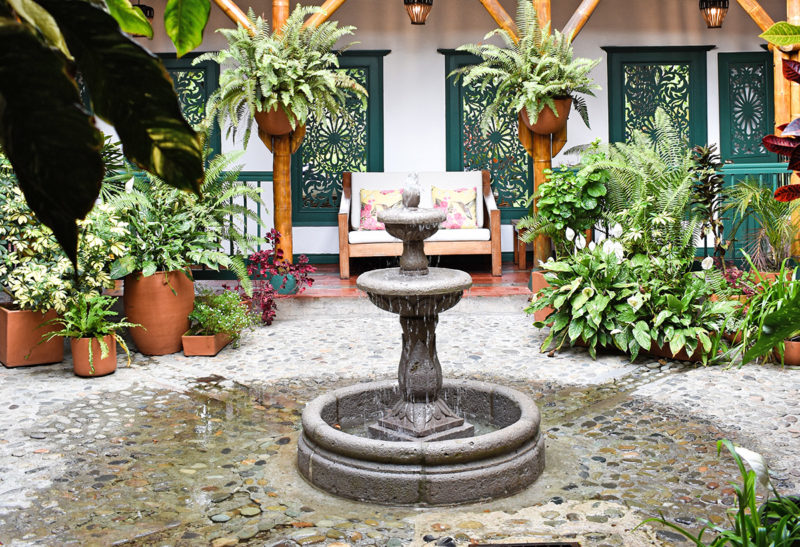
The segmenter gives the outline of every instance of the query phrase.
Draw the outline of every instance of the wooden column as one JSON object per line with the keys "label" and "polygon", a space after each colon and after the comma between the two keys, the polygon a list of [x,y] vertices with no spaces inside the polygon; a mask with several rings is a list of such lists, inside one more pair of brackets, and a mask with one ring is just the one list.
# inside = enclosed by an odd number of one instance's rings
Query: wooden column
{"label": "wooden column", "polygon": [[[552,167],[551,156],[551,136],[545,135],[532,134],[533,140],[532,148],[533,156],[534,192],[538,191],[541,185],[545,183],[546,177],[544,171]],[[540,260],[545,263],[551,254],[551,243],[549,237],[543,235],[536,238],[533,248],[533,268],[539,267]],[[534,211],[537,210],[536,202],[534,202]]]}
{"label": "wooden column", "polygon": [[[281,240],[280,247],[283,251],[284,258],[291,262],[293,258],[291,173],[291,135],[273,136],[273,214],[275,229],[281,233]],[[281,29],[289,15],[289,0],[273,0],[272,15],[272,24],[273,32],[280,33]]]}

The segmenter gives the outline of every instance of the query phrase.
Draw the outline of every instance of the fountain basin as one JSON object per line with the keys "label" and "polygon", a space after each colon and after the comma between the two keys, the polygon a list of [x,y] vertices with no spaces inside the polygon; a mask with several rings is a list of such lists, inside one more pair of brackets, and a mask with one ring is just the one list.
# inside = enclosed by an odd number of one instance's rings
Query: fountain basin
{"label": "fountain basin", "polygon": [[415,316],[436,314],[451,308],[456,305],[463,295],[463,291],[470,288],[472,284],[471,276],[465,272],[452,269],[429,267],[426,275],[407,275],[400,272],[400,268],[392,268],[370,271],[360,275],[357,280],[357,287],[366,293],[372,303],[383,310],[402,315]]}
{"label": "fountain basin", "polygon": [[332,494],[352,499],[391,505],[447,505],[473,502],[510,495],[524,489],[536,480],[544,469],[544,441],[540,431],[540,414],[533,400],[516,390],[488,383],[468,380],[444,380],[441,398],[464,417],[481,416],[497,429],[483,435],[435,442],[385,441],[349,434],[333,426],[337,425],[344,429],[373,421],[402,397],[396,381],[386,381],[355,385],[322,395],[309,403],[302,415],[303,433],[298,443],[298,466],[301,473],[310,483]]}

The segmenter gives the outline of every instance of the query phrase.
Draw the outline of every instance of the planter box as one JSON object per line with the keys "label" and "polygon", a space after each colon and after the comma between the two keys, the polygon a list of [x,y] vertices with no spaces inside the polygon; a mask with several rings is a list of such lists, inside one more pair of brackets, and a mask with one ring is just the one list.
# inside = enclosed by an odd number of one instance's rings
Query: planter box
{"label": "planter box", "polygon": [[[531,274],[531,289],[534,295],[534,301],[537,293],[543,288],[550,286],[545,278],[543,273],[538,271],[533,271]],[[545,321],[549,315],[551,315],[554,311],[551,307],[547,307],[534,313],[534,321]]]}
{"label": "planter box", "polygon": [[673,355],[668,345],[660,348],[655,342],[653,342],[650,349],[647,353],[653,356],[687,362],[698,362],[702,360],[702,351],[699,343],[697,348],[692,355],[688,355],[685,349],[680,350],[677,354]]}
{"label": "planter box", "polygon": [[49,341],[40,343],[44,334],[60,329],[58,325],[50,325],[42,326],[43,322],[57,318],[57,313],[52,310],[45,313],[23,310],[12,310],[0,305],[0,361],[7,367],[12,367],[55,363],[63,361],[63,339],[56,337]]}
{"label": "planter box", "polygon": [[183,352],[185,356],[214,356],[231,342],[231,337],[223,332],[218,334],[205,336],[192,336],[186,335],[182,336]]}
{"label": "planter box", "polygon": [[[109,334],[102,338],[108,347],[109,353],[105,358],[101,358],[102,351],[99,342],[94,338],[82,338],[70,339],[70,344],[73,360],[73,368],[75,375],[83,377],[98,377],[107,375],[115,372],[117,367],[116,340],[113,335]],[[90,342],[92,350],[92,362],[90,365],[89,356],[89,346]]]}

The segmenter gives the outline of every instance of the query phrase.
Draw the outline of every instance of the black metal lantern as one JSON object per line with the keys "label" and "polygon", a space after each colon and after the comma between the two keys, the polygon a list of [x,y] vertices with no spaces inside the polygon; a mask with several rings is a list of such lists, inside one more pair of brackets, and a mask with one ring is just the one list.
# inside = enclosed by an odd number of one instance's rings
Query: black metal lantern
{"label": "black metal lantern", "polygon": [[137,0],[135,7],[139,8],[147,19],[150,21],[153,21],[155,12],[153,7],[146,5],[141,4],[139,0]]}
{"label": "black metal lantern", "polygon": [[729,0],[700,0],[699,5],[702,15],[706,23],[708,28],[721,28],[723,20],[728,10]]}
{"label": "black metal lantern", "polygon": [[433,0],[404,0],[405,7],[410,17],[412,24],[417,25],[424,25],[427,18],[432,8]]}

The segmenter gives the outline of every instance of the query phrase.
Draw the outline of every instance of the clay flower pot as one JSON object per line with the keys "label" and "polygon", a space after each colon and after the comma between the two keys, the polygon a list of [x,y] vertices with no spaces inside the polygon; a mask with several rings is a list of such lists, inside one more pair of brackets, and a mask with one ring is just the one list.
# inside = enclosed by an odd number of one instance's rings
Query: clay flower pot
{"label": "clay flower pot", "polygon": [[[75,375],[83,377],[97,377],[107,375],[115,372],[117,367],[116,350],[116,340],[113,334],[105,335],[103,340],[108,347],[108,354],[105,358],[101,358],[102,352],[100,344],[94,337],[88,338],[73,338],[69,340],[73,358],[73,368]],[[90,343],[92,350],[92,358],[91,363],[89,357],[89,349]]]}
{"label": "clay flower pot", "polygon": [[288,116],[282,107],[277,107],[270,110],[255,113],[254,117],[259,129],[270,135],[277,136],[291,134],[292,127]]}
{"label": "clay flower pot", "polygon": [[193,281],[187,277],[183,271],[178,270],[170,272],[157,272],[150,276],[144,278],[141,273],[130,274],[125,278],[124,305],[125,314],[129,321],[142,325],[142,327],[131,328],[130,333],[139,352],[148,355],[162,355],[175,353],[181,350],[181,337],[189,329],[190,323],[188,317],[194,306],[194,288]]}
{"label": "clay flower pot", "polygon": [[289,274],[276,274],[271,277],[270,282],[271,285],[279,295],[292,295],[297,293],[299,289],[295,275]]}
{"label": "clay flower pot", "polygon": [[63,361],[63,339],[56,337],[47,342],[41,342],[43,334],[60,329],[58,325],[43,325],[43,323],[57,317],[56,311],[51,310],[45,313],[26,310],[15,310],[0,306],[0,361],[7,367],[11,367],[55,363]]}
{"label": "clay flower pot", "polygon": [[[535,295],[543,288],[550,286],[543,273],[539,271],[533,271],[531,274],[531,281],[530,283],[533,294]],[[534,313],[534,321],[545,321],[549,315],[555,312],[552,307],[546,307]]]}
{"label": "clay flower pot", "polygon": [[[786,340],[784,342],[784,364],[788,366],[800,366],[800,341]],[[775,361],[780,364],[780,357],[775,350]]]}
{"label": "clay flower pot", "polygon": [[539,115],[536,123],[531,123],[525,107],[519,113],[519,119],[523,123],[533,132],[540,135],[548,135],[557,132],[565,127],[568,119],[572,102],[572,98],[554,98],[558,118],[549,106],[545,106]]}
{"label": "clay flower pot", "polygon": [[231,337],[225,333],[218,333],[214,335],[199,336],[193,335],[184,335],[182,338],[183,352],[185,356],[214,356],[231,342]]}

